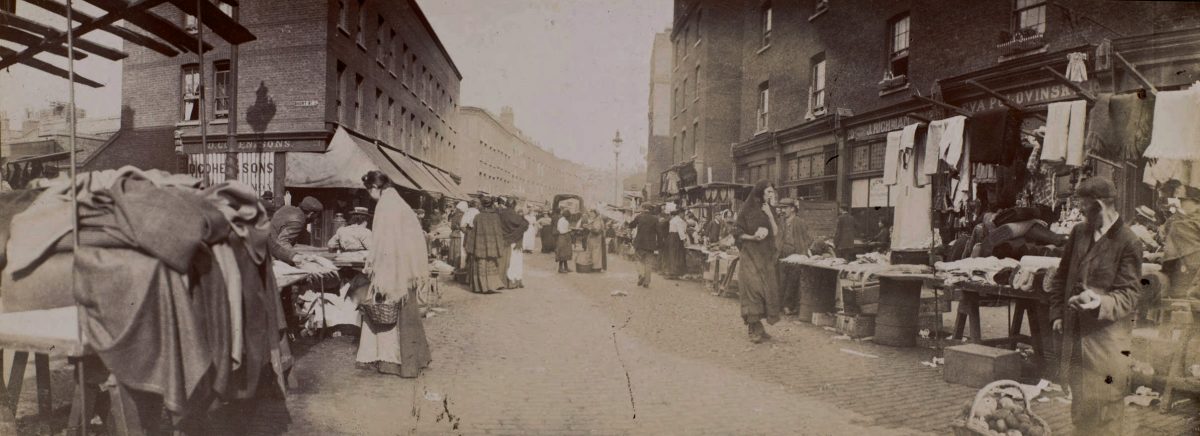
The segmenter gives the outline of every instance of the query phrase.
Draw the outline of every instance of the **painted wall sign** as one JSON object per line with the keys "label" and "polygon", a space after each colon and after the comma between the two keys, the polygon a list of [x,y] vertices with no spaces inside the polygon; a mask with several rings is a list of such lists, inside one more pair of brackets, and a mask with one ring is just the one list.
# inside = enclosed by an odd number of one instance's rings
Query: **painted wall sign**
{"label": "painted wall sign", "polygon": [[[1025,106],[1034,105],[1071,97],[1077,94],[1074,90],[1064,85],[1058,84],[1052,84],[1047,86],[1003,93],[1008,99]],[[972,112],[976,112],[997,109],[1005,107],[998,99],[989,96],[982,98],[968,101],[959,105],[964,109]]]}
{"label": "painted wall sign", "polygon": [[[917,121],[906,116],[899,116],[901,117],[887,118],[848,128],[848,136],[851,140],[858,139],[902,129],[904,127]],[[919,113],[922,115],[928,117],[929,113]]]}
{"label": "painted wall sign", "polygon": [[300,101],[295,101],[293,106],[300,107],[314,107],[318,106],[318,100],[302,100]]}
{"label": "painted wall sign", "polygon": [[201,149],[199,142],[184,142],[184,153],[208,153],[233,151],[238,152],[324,152],[327,147],[327,141],[319,139],[279,140],[250,140],[244,139],[237,142],[235,150],[230,150],[227,142],[223,139],[216,139],[207,141],[207,147]]}
{"label": "painted wall sign", "polygon": [[[255,192],[274,191],[275,179],[275,152],[263,152],[261,153],[237,153],[238,161],[238,176],[237,180],[252,187]],[[206,187],[225,180],[227,169],[225,153],[206,153],[188,155],[188,174],[201,180]]]}

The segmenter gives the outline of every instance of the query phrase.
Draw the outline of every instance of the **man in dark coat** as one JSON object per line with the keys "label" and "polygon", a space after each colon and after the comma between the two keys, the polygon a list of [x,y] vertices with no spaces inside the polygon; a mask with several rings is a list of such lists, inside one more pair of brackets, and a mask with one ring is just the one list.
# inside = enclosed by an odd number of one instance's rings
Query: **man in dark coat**
{"label": "man in dark coat", "polygon": [[837,220],[834,239],[834,244],[838,257],[848,260],[853,260],[853,253],[855,246],[855,237],[857,233],[855,220],[848,210],[843,207]]}
{"label": "man in dark coat", "polygon": [[659,249],[661,238],[659,232],[659,218],[653,212],[653,208],[648,205],[644,205],[641,212],[632,220],[627,223],[627,227],[636,230],[633,242],[638,262],[638,286],[648,288],[651,280],[654,259]]}
{"label": "man in dark coat", "polygon": [[308,256],[295,251],[295,246],[304,234],[307,224],[313,221],[323,210],[323,205],[313,197],[305,197],[301,202],[299,207],[288,205],[280,207],[271,218],[271,234],[268,243],[268,249],[274,258],[294,266]]}
{"label": "man in dark coat", "polygon": [[1132,315],[1138,301],[1140,290],[1142,244],[1115,209],[1116,188],[1109,179],[1093,177],[1080,182],[1075,194],[1082,206],[1086,220],[1072,229],[1063,257],[1050,283],[1052,330],[1062,333],[1062,375],[1066,377],[1073,395],[1072,418],[1077,434],[1096,436],[1122,434],[1124,407],[1122,400],[1128,389],[1131,361],[1123,352],[1131,349]]}
{"label": "man in dark coat", "polygon": [[[812,242],[806,226],[797,215],[799,203],[793,198],[785,198],[779,201],[779,209],[782,214],[782,221],[780,231],[778,256],[782,259],[796,254],[806,255]],[[797,283],[800,278],[794,268],[779,268],[782,303],[784,313],[789,315],[794,311],[798,297],[798,287]]]}

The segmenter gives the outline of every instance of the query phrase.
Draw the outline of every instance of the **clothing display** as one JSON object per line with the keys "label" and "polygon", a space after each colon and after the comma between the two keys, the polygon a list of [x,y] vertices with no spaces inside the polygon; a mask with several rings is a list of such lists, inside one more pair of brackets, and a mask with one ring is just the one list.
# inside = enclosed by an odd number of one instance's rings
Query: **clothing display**
{"label": "clothing display", "polygon": [[893,214],[893,227],[905,230],[891,233],[890,246],[892,250],[917,250],[930,248],[932,243],[932,186],[919,187],[916,183],[916,174],[921,171],[920,166],[912,153],[914,140],[918,124],[911,124],[901,131],[891,132],[888,136],[889,144],[895,136],[900,148],[896,184],[891,188],[897,198]]}
{"label": "clothing display", "polygon": [[1156,96],[1154,107],[1153,126],[1151,141],[1144,154],[1146,158],[1194,161],[1200,160],[1200,121],[1200,86],[1194,86],[1185,90],[1159,92]]}
{"label": "clothing display", "polygon": [[931,122],[928,130],[926,143],[927,149],[937,151],[929,155],[928,150],[924,162],[924,174],[929,175],[938,174],[938,160],[943,161],[953,170],[957,169],[962,158],[964,145],[964,129],[967,118],[961,115]]}
{"label": "clothing display", "polygon": [[972,163],[982,163],[1004,165],[1009,165],[1013,162],[1022,159],[1021,153],[1022,147],[1020,143],[1020,118],[1018,113],[1006,108],[975,113],[966,124],[966,131],[971,149],[970,155]]}
{"label": "clothing display", "polygon": [[1064,163],[1069,166],[1076,167],[1082,166],[1087,153],[1084,149],[1085,130],[1084,125],[1087,114],[1087,102],[1083,100],[1051,103],[1048,107],[1045,137],[1041,148],[1041,160],[1051,162]]}
{"label": "clothing display", "polygon": [[1111,159],[1136,159],[1142,156],[1151,140],[1156,101],[1156,97],[1152,95],[1140,96],[1136,93],[1117,94],[1101,93],[1096,96],[1096,100],[1089,113],[1087,123],[1086,149],[1098,155]]}

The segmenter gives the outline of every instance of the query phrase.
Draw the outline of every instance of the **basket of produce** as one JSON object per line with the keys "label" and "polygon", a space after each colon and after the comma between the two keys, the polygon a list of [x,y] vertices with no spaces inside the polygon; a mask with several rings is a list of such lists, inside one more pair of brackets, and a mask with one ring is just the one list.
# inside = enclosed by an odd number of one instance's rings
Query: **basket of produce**
{"label": "basket of produce", "polygon": [[991,383],[980,389],[972,402],[964,406],[963,416],[954,420],[951,426],[956,436],[1051,436],[1050,426],[1034,413],[1031,406],[1030,398],[1022,391],[1019,383],[1009,380],[1000,380]]}

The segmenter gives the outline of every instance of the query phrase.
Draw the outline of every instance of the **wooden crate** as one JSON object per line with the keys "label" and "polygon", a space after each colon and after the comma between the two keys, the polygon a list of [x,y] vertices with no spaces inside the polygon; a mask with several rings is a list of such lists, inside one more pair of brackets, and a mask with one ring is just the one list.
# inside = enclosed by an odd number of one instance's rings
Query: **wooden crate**
{"label": "wooden crate", "polygon": [[863,314],[852,315],[844,314],[838,314],[836,317],[836,324],[835,328],[841,333],[854,338],[860,338],[873,336],[875,328],[875,316]]}
{"label": "wooden crate", "polygon": [[944,381],[976,388],[980,388],[996,380],[1012,380],[1019,379],[1021,375],[1021,356],[1015,351],[1002,349],[975,344],[965,344],[946,348],[944,352],[945,366],[943,373]]}
{"label": "wooden crate", "polygon": [[834,314],[817,312],[812,314],[812,325],[819,327],[835,327],[837,320]]}

